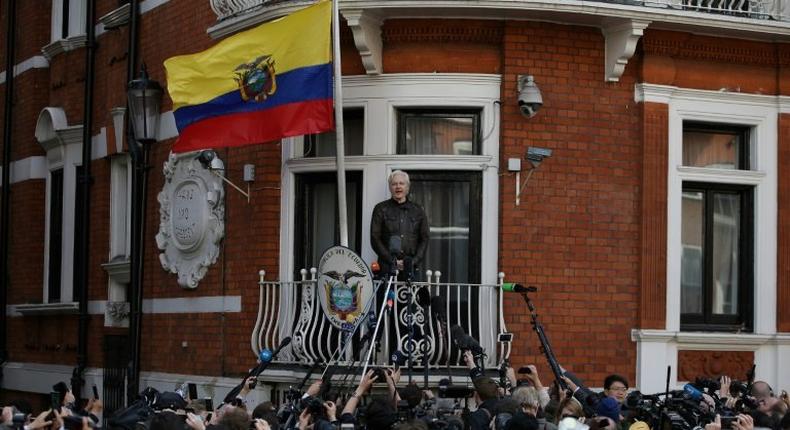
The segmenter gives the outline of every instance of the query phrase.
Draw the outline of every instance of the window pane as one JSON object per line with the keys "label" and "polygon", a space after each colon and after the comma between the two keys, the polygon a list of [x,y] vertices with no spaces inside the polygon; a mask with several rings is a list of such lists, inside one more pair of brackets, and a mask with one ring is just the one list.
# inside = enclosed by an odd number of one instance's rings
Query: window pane
{"label": "window pane", "polygon": [[[344,109],[344,133],[345,155],[363,155],[364,137],[364,109]],[[337,154],[336,147],[336,133],[333,131],[318,134],[308,135],[304,136],[304,157],[310,158],[315,157],[333,157]]]}
{"label": "window pane", "polygon": [[682,220],[681,233],[682,245],[681,280],[681,312],[688,314],[703,314],[703,275],[704,216],[704,193],[699,191],[684,191],[682,203]]}
{"label": "window pane", "polygon": [[[332,173],[307,173],[298,175],[298,192],[301,198],[297,200],[296,210],[297,218],[295,225],[295,232],[296,240],[294,244],[295,258],[295,269],[297,273],[302,268],[317,267],[321,256],[326,249],[339,243],[339,231],[337,217],[337,200],[336,175]],[[347,182],[346,187],[349,242],[349,247],[356,252],[360,252],[360,227],[359,223],[361,190],[361,175],[357,172],[347,172]]]}
{"label": "window pane", "polygon": [[744,168],[741,158],[743,141],[743,133],[720,131],[706,131],[684,130],[683,143],[683,166],[729,169],[735,169]]}
{"label": "window pane", "polygon": [[49,258],[48,273],[48,302],[52,303],[61,301],[61,276],[62,238],[63,230],[62,226],[63,218],[62,214],[63,208],[63,169],[58,169],[50,173],[50,197],[49,201],[50,205],[49,226],[49,247],[48,254]]}
{"label": "window pane", "polygon": [[418,111],[405,111],[400,111],[397,154],[420,154],[429,155],[433,154],[452,155],[480,155],[479,140],[479,111],[436,111],[432,110]]}
{"label": "window pane", "polygon": [[713,198],[713,269],[712,314],[736,315],[738,313],[739,245],[741,215],[740,210],[740,196],[735,194],[714,193]]}
{"label": "window pane", "polygon": [[[470,195],[471,183],[467,181],[452,181],[434,180],[414,175],[411,181],[410,198],[424,208],[430,224],[430,239],[424,263],[420,270],[438,270],[442,272],[442,278],[447,282],[465,283],[470,281],[469,276],[470,226]],[[479,247],[479,242],[474,245]]]}

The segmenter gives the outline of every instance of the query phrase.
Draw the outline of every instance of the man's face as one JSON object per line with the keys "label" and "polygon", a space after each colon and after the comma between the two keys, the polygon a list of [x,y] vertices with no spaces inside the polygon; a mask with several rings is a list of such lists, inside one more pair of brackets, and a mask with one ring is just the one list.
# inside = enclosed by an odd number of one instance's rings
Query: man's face
{"label": "man's face", "polygon": [[771,397],[771,391],[769,386],[765,382],[759,381],[752,384],[751,394],[759,400]]}
{"label": "man's face", "polygon": [[395,200],[399,202],[405,201],[409,191],[409,187],[403,175],[396,175],[392,177],[390,182],[389,187],[391,193],[391,197]]}
{"label": "man's face", "polygon": [[610,397],[614,397],[619,403],[623,403],[626,397],[627,391],[627,387],[619,381],[615,381],[610,385],[609,389],[604,390],[605,394]]}

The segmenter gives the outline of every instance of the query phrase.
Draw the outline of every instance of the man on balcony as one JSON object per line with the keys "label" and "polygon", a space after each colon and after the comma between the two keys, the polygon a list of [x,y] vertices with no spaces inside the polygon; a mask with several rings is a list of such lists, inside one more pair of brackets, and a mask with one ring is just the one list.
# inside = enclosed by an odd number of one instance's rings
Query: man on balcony
{"label": "man on balcony", "polygon": [[382,274],[391,274],[396,269],[402,274],[401,279],[412,279],[423,261],[429,238],[429,227],[427,217],[423,208],[408,199],[410,184],[408,173],[396,169],[389,176],[388,181],[391,198],[376,205],[373,212],[371,224],[371,244],[378,257]]}

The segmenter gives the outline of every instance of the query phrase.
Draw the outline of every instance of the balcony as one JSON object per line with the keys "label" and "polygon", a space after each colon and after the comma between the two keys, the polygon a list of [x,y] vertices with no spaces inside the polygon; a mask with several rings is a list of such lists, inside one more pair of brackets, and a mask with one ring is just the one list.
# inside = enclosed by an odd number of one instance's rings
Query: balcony
{"label": "balcony", "polygon": [[[542,0],[339,0],[341,12],[347,20],[362,12],[369,12],[376,20],[383,21],[390,18],[409,17],[439,18],[443,17],[501,19],[545,20],[573,24],[599,26],[612,19],[633,19],[654,23],[664,28],[691,29],[708,28],[716,34],[738,34],[749,33],[760,34],[768,41],[771,34],[790,35],[790,2],[784,0]],[[284,15],[312,3],[312,0],[209,0],[212,9],[217,17],[217,23],[207,31],[214,37],[220,37],[243,28]]]}
{"label": "balcony", "polygon": [[[477,340],[487,353],[484,363],[486,367],[494,367],[510,355],[511,344],[498,342],[499,334],[506,331],[502,306],[502,292],[498,284],[461,284],[440,282],[441,272],[429,272],[427,278],[431,281],[413,283],[410,287],[403,283],[394,283],[395,295],[391,310],[387,311],[382,321],[379,352],[370,360],[375,364],[389,364],[391,354],[396,351],[406,352],[412,349],[414,366],[423,369],[423,354],[427,354],[429,370],[463,365],[458,349],[454,347],[449,330],[443,330],[434,315],[437,310],[418,304],[418,290],[427,288],[432,297],[439,295],[445,298],[445,313],[447,317],[447,327],[458,325]],[[257,318],[251,337],[251,349],[256,358],[263,348],[274,349],[284,337],[291,336],[293,341],[277,357],[277,362],[296,363],[334,362],[346,333],[330,324],[322,309],[317,292],[316,269],[310,271],[302,270],[302,280],[293,282],[264,281],[262,273],[259,285],[260,298]],[[350,364],[366,358],[367,346],[360,347],[360,339],[370,329],[364,320],[345,355],[338,358],[339,364]],[[380,292],[372,305],[377,317],[387,282],[374,281],[374,287]],[[411,337],[409,320],[414,321]],[[504,279],[500,273],[499,284]]]}

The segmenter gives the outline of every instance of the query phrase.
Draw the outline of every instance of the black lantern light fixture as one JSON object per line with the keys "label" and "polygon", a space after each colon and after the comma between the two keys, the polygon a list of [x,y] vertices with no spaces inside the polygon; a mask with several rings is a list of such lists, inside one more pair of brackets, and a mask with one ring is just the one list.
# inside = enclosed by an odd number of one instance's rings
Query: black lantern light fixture
{"label": "black lantern light fixture", "polygon": [[149,79],[145,64],[143,64],[138,78],[129,82],[127,88],[127,93],[130,117],[135,140],[141,143],[146,144],[155,142],[159,124],[160,111],[160,107],[163,91],[161,86],[157,81]]}
{"label": "black lantern light fixture", "polygon": [[131,291],[129,328],[131,345],[131,363],[127,387],[127,401],[133,402],[139,392],[142,308],[143,296],[143,272],[145,228],[146,224],[147,186],[150,147],[156,140],[159,125],[160,107],[163,92],[160,84],[149,78],[145,65],[143,64],[138,78],[129,82],[127,86],[130,131],[129,144],[133,168],[131,230],[130,287]]}

